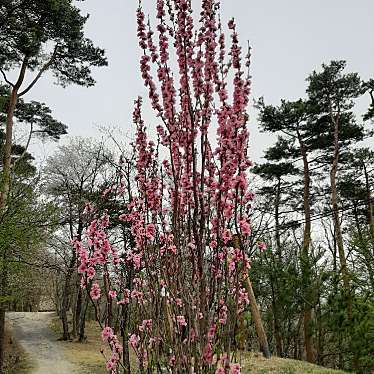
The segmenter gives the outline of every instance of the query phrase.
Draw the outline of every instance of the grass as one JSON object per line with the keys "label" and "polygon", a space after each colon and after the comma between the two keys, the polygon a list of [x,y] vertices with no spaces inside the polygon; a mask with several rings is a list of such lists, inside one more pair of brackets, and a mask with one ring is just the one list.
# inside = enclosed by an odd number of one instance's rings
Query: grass
{"label": "grass", "polygon": [[[62,342],[64,348],[64,352],[67,359],[81,368],[78,374],[103,374],[107,373],[105,366],[105,360],[100,351],[102,348],[108,357],[108,349],[102,344],[100,334],[101,332],[96,322],[92,321],[87,321],[86,328],[87,342],[83,343],[75,342]],[[257,353],[247,353],[242,355],[243,374],[336,374],[343,374],[346,372],[330,369],[300,361],[289,359],[285,359],[274,357],[268,360],[262,357],[262,355]],[[61,325],[59,320],[56,316],[53,320],[51,328],[58,334],[61,334]]]}
{"label": "grass", "polygon": [[[108,348],[102,344],[100,336],[101,330],[95,321],[86,321],[86,332],[87,340],[81,343],[76,341],[62,342],[61,343],[64,349],[64,353],[68,361],[80,367],[79,374],[107,374],[107,371],[105,367],[105,359],[101,353],[101,349],[108,357]],[[57,316],[52,320],[51,329],[58,335],[62,335],[61,323]]]}
{"label": "grass", "polygon": [[285,359],[274,357],[268,360],[262,357],[262,355],[250,353],[246,355],[243,360],[243,368],[244,366],[243,374],[247,374],[251,373],[256,374],[268,374],[272,373],[281,374],[344,374],[345,372],[339,370],[335,370],[326,368],[308,363],[307,362],[289,359]]}
{"label": "grass", "polygon": [[31,360],[19,344],[11,337],[10,329],[6,326],[5,335],[5,357],[4,374],[28,374],[33,367],[32,361]]}

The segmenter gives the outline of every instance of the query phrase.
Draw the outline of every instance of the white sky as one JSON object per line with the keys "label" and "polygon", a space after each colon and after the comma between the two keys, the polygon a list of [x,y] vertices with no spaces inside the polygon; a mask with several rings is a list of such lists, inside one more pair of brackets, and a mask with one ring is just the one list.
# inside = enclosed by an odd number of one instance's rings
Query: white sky
{"label": "white sky", "polygon": [[[305,96],[305,79],[312,70],[318,69],[322,62],[328,62],[333,59],[344,59],[348,61],[348,70],[358,72],[364,80],[374,76],[374,55],[373,30],[374,0],[264,0],[260,1],[242,0],[222,0],[222,16],[225,21],[234,16],[237,22],[242,44],[246,46],[246,40],[251,40],[252,53],[253,99],[264,95],[266,102],[277,104],[281,98],[294,99]],[[91,13],[87,25],[87,35],[98,45],[106,49],[110,67],[97,70],[94,74],[98,84],[90,89],[71,86],[65,89],[52,84],[51,76],[46,75],[25,99],[33,99],[45,102],[52,108],[55,117],[68,125],[70,136],[99,136],[97,126],[118,126],[131,137],[133,126],[131,121],[133,101],[138,95],[146,96],[138,68],[139,50],[136,37],[135,12],[138,0],[86,0],[81,6],[84,13]],[[256,113],[251,109],[251,155],[254,160],[259,160],[264,149],[268,146],[271,139],[268,134],[259,134],[256,123]],[[34,143],[33,148],[39,159],[43,159],[54,149],[49,145],[42,145]],[[152,13],[156,0],[143,0],[144,9]],[[364,110],[366,102],[362,102],[360,109]]]}

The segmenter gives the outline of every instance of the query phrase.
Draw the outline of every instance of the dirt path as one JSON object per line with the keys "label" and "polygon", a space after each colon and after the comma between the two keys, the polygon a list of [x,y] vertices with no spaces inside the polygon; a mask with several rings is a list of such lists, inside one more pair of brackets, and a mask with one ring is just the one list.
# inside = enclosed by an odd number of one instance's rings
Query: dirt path
{"label": "dirt path", "polygon": [[16,313],[12,312],[7,314],[7,319],[13,331],[13,335],[30,356],[35,363],[35,368],[31,374],[72,374],[78,372],[78,368],[69,362],[64,357],[62,344],[57,341],[54,333],[50,330],[49,325],[54,313],[47,312],[31,313]]}

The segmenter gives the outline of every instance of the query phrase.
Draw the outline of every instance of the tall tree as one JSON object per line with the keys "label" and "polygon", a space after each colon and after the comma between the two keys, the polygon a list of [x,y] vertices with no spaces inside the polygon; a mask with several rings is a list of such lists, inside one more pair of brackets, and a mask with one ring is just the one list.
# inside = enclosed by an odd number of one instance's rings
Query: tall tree
{"label": "tall tree", "polygon": [[[7,204],[11,178],[11,160],[14,120],[18,100],[32,89],[45,72],[51,71],[60,85],[74,84],[85,86],[92,86],[95,82],[91,74],[91,66],[103,66],[107,64],[103,50],[94,46],[92,42],[84,36],[84,26],[89,16],[82,16],[79,9],[73,5],[73,0],[38,0],[34,1],[18,0],[8,0],[0,4],[0,72],[5,83],[10,87],[10,91],[7,106],[4,152],[3,153],[3,168],[0,183],[0,210],[4,210]],[[13,82],[9,77],[9,72],[18,69],[17,77]],[[33,73],[34,77],[27,83],[28,75]]]}
{"label": "tall tree", "polygon": [[315,362],[315,350],[313,342],[312,323],[312,307],[311,266],[309,256],[309,250],[311,243],[311,168],[310,164],[313,151],[319,147],[318,134],[311,131],[310,123],[312,119],[309,110],[309,106],[307,102],[300,100],[293,102],[288,102],[283,100],[280,106],[265,105],[262,98],[258,104],[260,111],[260,115],[259,119],[261,128],[265,131],[281,134],[275,146],[271,148],[269,156],[274,160],[287,160],[293,162],[301,159],[302,164],[303,186],[303,204],[304,222],[302,250],[300,259],[305,291],[304,320],[304,336],[306,356],[307,361],[311,362]]}
{"label": "tall tree", "polygon": [[[118,259],[118,248],[110,244],[106,229],[111,219],[110,212],[92,223],[84,241],[74,243],[82,265],[82,281],[88,285],[96,280],[91,291],[96,307],[104,302],[108,309],[103,319],[103,336],[112,349],[112,357],[107,363],[108,368],[116,371],[121,361],[121,350],[113,321],[113,297],[121,303],[131,303],[139,320],[131,329],[130,342],[137,354],[139,371],[161,371],[187,372],[193,367],[196,373],[231,371],[239,372],[240,364],[231,361],[237,346],[233,338],[237,330],[237,320],[250,302],[256,326],[263,325],[248,277],[248,262],[245,249],[250,231],[248,214],[253,196],[248,187],[247,172],[251,164],[248,158],[247,106],[250,92],[249,57],[243,58],[234,19],[229,22],[230,41],[227,46],[219,15],[220,1],[205,0],[201,2],[200,17],[194,20],[191,0],[157,1],[157,33],[147,26],[143,10],[140,6],[137,13],[139,44],[142,50],[140,67],[151,105],[158,119],[158,142],[151,141],[142,117],[142,99],[136,100],[133,117],[137,128],[136,142],[136,187],[133,192],[133,198],[123,219],[130,223],[135,245],[126,255],[131,260],[136,278],[132,292],[121,287]],[[228,245],[234,233],[239,240],[239,245]],[[216,127],[217,141],[211,141],[211,129]],[[100,286],[93,270],[103,275]],[[262,347],[266,356],[271,355],[266,343]],[[155,337],[149,345],[149,336]]]}
{"label": "tall tree", "polygon": [[363,92],[361,80],[357,73],[345,73],[346,61],[332,61],[329,65],[322,64],[322,71],[318,72],[314,71],[307,79],[309,84],[307,90],[311,111],[319,118],[315,121],[316,129],[320,134],[326,138],[326,148],[322,151],[326,156],[330,166],[329,174],[331,194],[331,206],[333,213],[333,218],[338,251],[344,288],[347,299],[347,312],[350,319],[352,318],[352,307],[349,272],[346,259],[341,224],[341,217],[339,211],[339,199],[337,187],[337,178],[341,153],[346,147],[355,142],[362,140],[365,134],[363,125],[356,123],[352,109],[354,105],[354,99],[358,98]]}
{"label": "tall tree", "polygon": [[[273,323],[276,346],[276,352],[279,357],[283,357],[284,353],[280,317],[282,307],[279,302],[278,297],[278,286],[279,282],[274,278],[277,276],[277,266],[281,266],[282,262],[281,222],[281,207],[287,206],[284,197],[286,188],[290,189],[290,184],[285,181],[287,177],[292,176],[298,173],[298,169],[291,163],[283,162],[271,162],[269,161],[263,164],[255,166],[252,170],[254,173],[260,175],[266,182],[266,186],[262,187],[257,193],[266,196],[267,200],[267,206],[269,209],[269,200],[272,206],[269,213],[274,216],[274,229],[275,245],[271,247],[275,249],[275,258],[272,263],[274,265],[272,271],[269,272],[270,278],[270,284],[272,304]],[[264,157],[272,159],[272,155],[275,149],[270,149]],[[269,182],[274,184],[269,186]]]}
{"label": "tall tree", "polygon": [[[76,138],[67,145],[59,147],[56,153],[47,160],[47,164],[44,170],[44,178],[45,190],[60,209],[62,227],[66,228],[62,235],[66,234],[69,238],[59,238],[64,243],[62,256],[67,264],[62,281],[63,286],[61,291],[62,303],[60,313],[63,330],[62,340],[68,340],[71,336],[75,337],[79,333],[79,341],[84,340],[84,327],[85,319],[79,327],[81,313],[85,313],[84,304],[82,309],[83,300],[82,290],[79,284],[73,284],[77,261],[76,254],[68,243],[72,240],[81,240],[84,231],[88,225],[89,216],[84,212],[88,202],[94,203],[98,201],[107,180],[106,174],[108,165],[111,161],[112,156],[106,149],[103,143],[96,143],[88,139]],[[76,293],[76,299],[73,308],[73,328],[70,332],[67,317],[68,308],[74,298],[71,297]]]}
{"label": "tall tree", "polygon": [[[44,243],[55,227],[56,219],[55,210],[53,204],[44,203],[40,198],[40,192],[38,180],[34,169],[25,158],[16,165],[14,177],[14,184],[9,196],[10,208],[0,214],[0,307],[2,312],[0,315],[0,364],[2,363],[4,355],[4,319],[6,306],[10,303],[16,300],[16,293],[20,292],[14,288],[15,278],[18,276],[26,276],[25,268],[33,266],[37,252]],[[0,373],[2,373],[2,367],[0,367]]]}

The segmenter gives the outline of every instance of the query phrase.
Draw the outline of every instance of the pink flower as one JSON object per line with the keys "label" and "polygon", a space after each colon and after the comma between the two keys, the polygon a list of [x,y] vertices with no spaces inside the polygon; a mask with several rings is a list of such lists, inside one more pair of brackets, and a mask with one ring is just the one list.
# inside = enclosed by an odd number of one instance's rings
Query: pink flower
{"label": "pink flower", "polygon": [[176,317],[177,321],[177,323],[181,326],[187,326],[187,323],[184,316],[181,315]]}
{"label": "pink flower", "polygon": [[89,267],[87,271],[87,276],[89,280],[93,279],[95,275],[95,269],[93,267]]}
{"label": "pink flower", "polygon": [[108,293],[109,297],[112,298],[112,299],[117,297],[117,292],[114,290],[110,290]]}
{"label": "pink flower", "polygon": [[216,248],[217,246],[217,241],[216,240],[212,240],[210,243],[210,247],[212,248]]}
{"label": "pink flower", "polygon": [[111,358],[108,362],[107,360],[106,367],[108,370],[112,370],[114,368],[115,364],[116,363],[112,361],[112,360]]}
{"label": "pink flower", "polygon": [[140,269],[141,265],[141,256],[137,254],[133,254],[132,257],[133,262],[135,267],[137,268],[135,269]]}
{"label": "pink flower", "polygon": [[203,359],[205,363],[210,364],[212,363],[213,359],[213,352],[212,345],[213,344],[209,343],[205,346],[203,354]]}
{"label": "pink flower", "polygon": [[223,233],[223,240],[226,245],[230,240],[231,240],[232,236],[230,231],[226,229],[225,229]]}
{"label": "pink flower", "polygon": [[112,328],[111,328],[107,326],[107,327],[104,328],[101,335],[104,342],[107,342],[113,338],[114,334]]}
{"label": "pink flower", "polygon": [[241,232],[244,236],[246,236],[250,235],[251,231],[251,228],[249,223],[245,220],[241,220],[239,223],[240,228]]}
{"label": "pink flower", "polygon": [[143,320],[141,325],[139,326],[139,330],[142,332],[147,330],[151,330],[152,328],[152,319],[148,319],[150,320]]}
{"label": "pink flower", "polygon": [[266,244],[262,241],[260,242],[258,242],[257,245],[260,251],[262,252],[266,250],[267,248]]}
{"label": "pink flower", "polygon": [[230,30],[231,28],[231,30],[235,28],[235,22],[233,18],[228,22],[228,26]]}
{"label": "pink flower", "polygon": [[132,334],[129,339],[129,341],[130,345],[134,348],[136,348],[139,343],[140,339],[140,337],[138,335]]}
{"label": "pink flower", "polygon": [[90,291],[90,295],[93,300],[97,300],[99,299],[101,295],[101,291],[99,285],[96,283],[95,282],[92,286]]}
{"label": "pink flower", "polygon": [[151,240],[155,239],[154,238],[155,232],[155,228],[154,224],[148,224],[146,227],[146,237]]}
{"label": "pink flower", "polygon": [[176,361],[176,359],[174,355],[169,359],[169,364],[170,366],[174,366]]}
{"label": "pink flower", "polygon": [[241,372],[241,368],[239,364],[230,364],[230,374],[240,374]]}

